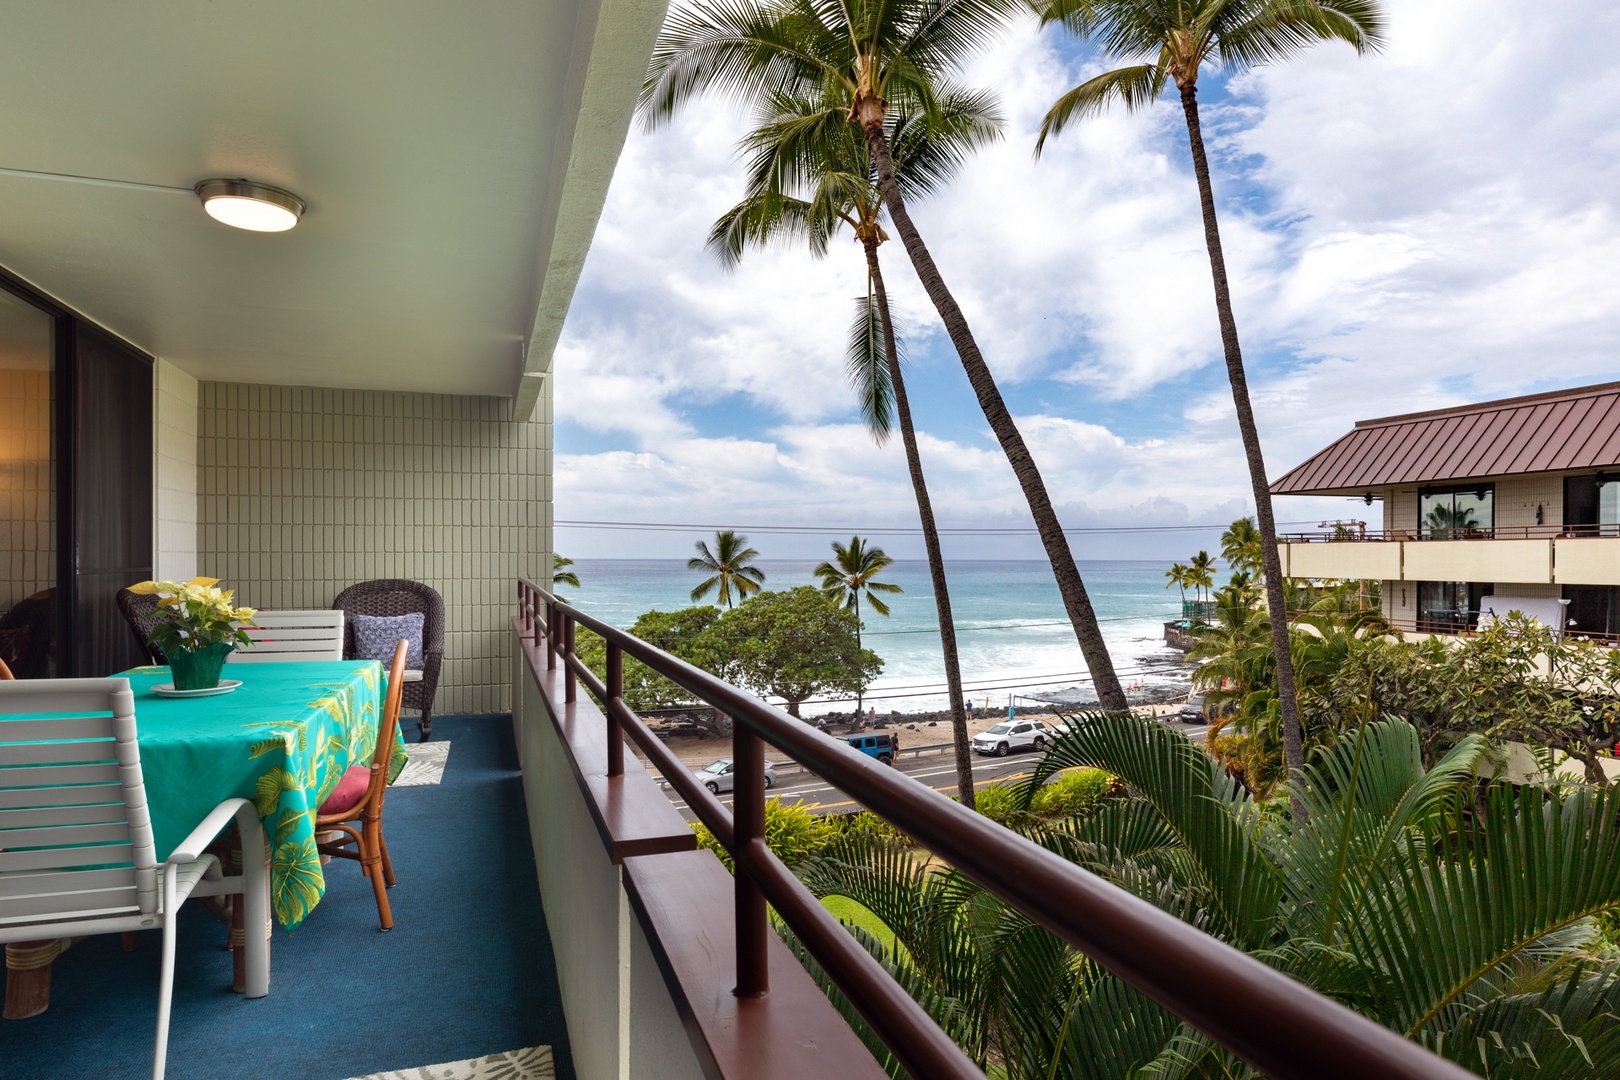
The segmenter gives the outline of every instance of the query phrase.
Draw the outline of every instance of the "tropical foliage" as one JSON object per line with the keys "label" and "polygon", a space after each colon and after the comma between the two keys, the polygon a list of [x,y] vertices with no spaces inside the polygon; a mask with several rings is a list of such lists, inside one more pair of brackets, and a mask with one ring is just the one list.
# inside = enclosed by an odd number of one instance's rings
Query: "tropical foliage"
{"label": "tropical foliage", "polygon": [[691,591],[690,598],[695,604],[713,590],[722,606],[731,609],[733,590],[739,602],[758,592],[765,581],[765,574],[750,563],[760,555],[755,549],[747,546],[747,537],[730,530],[716,532],[714,547],[712,551],[706,541],[696,541],[697,555],[688,560],[688,569],[711,575]]}
{"label": "tropical foliage", "polygon": [[552,555],[553,569],[552,582],[554,587],[565,585],[577,588],[581,587],[577,572],[567,568],[574,566],[573,560],[555,553]]}
{"label": "tropical foliage", "polygon": [[149,639],[165,656],[180,652],[194,652],[216,644],[245,645],[251,642],[243,627],[251,626],[256,609],[233,605],[234,591],[218,589],[219,578],[196,577],[185,583],[145,581],[128,587],[132,593],[158,596],[158,622]]}
{"label": "tropical foliage", "polygon": [[[1567,794],[1476,781],[1486,744],[1470,735],[1426,769],[1415,728],[1398,720],[1367,722],[1313,753],[1296,796],[1308,805],[1307,816],[1271,815],[1185,737],[1151,720],[1100,714],[1082,718],[1049,750],[1025,792],[1032,801],[1043,778],[1062,768],[1086,765],[1116,776],[1136,795],[1064,821],[1027,826],[1030,838],[1079,865],[1447,1057],[1491,1077],[1594,1077],[1620,1071],[1620,967],[1602,949],[1592,918],[1620,906],[1620,794],[1594,788]],[[818,896],[846,896],[874,914],[895,936],[893,949],[878,934],[850,930],[985,1070],[1005,1078],[1253,1077],[1247,1065],[951,868],[927,863],[885,838],[850,832],[801,866],[800,876]],[[900,1069],[801,947],[803,961],[895,1076]]]}

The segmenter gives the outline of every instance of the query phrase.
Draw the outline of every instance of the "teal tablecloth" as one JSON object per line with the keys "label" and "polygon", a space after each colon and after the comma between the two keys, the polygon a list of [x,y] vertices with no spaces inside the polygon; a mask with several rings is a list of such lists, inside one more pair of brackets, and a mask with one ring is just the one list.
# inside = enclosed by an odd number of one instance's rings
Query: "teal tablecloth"
{"label": "teal tablecloth", "polygon": [[[325,881],[314,838],[314,814],[351,764],[368,765],[374,753],[384,680],[380,663],[368,660],[227,665],[223,677],[242,680],[242,687],[226,695],[187,699],[160,698],[149,688],[171,681],[168,667],[142,667],[125,672],[135,693],[137,736],[159,860],[165,859],[213,808],[229,797],[252,798],[265,825],[271,848],[271,908],[284,927],[295,928],[324,895]],[[406,763],[404,744],[397,731],[390,780]]]}

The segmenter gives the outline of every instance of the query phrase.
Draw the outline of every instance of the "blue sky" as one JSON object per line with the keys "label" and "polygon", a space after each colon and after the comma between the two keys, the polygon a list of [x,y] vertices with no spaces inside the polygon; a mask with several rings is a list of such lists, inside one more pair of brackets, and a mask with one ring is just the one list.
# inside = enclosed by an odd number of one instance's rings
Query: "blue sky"
{"label": "blue sky", "polygon": [[[1607,46],[1620,28],[1620,8],[1607,0],[1525,5],[1499,0],[1388,0],[1388,47],[1373,57],[1326,45],[1283,65],[1202,81],[1201,98],[1238,318],[1270,472],[1275,477],[1364,418],[1620,377],[1620,87]],[[1067,524],[1159,526],[1227,520],[1250,507],[1221,354],[1180,105],[1168,99],[1143,115],[1114,114],[1069,129],[1034,162],[1034,132],[1053,98],[1101,67],[1069,38],[1023,24],[971,66],[966,81],[998,91],[1008,122],[1003,142],[976,157],[950,188],[913,210],[921,230],[970,321]],[[824,261],[789,250],[750,254],[735,273],[722,272],[702,247],[709,224],[740,195],[740,169],[732,152],[744,118],[715,101],[656,133],[631,132],[557,355],[556,516],[565,519],[884,527],[916,524],[898,440],[878,448],[858,425],[840,367],[851,298],[864,292],[864,265],[853,241],[837,241]],[[1027,526],[1029,513],[897,240],[882,249],[886,279],[911,348],[910,387],[937,512],[943,525]],[[572,556],[684,557],[696,536],[557,528],[557,547]],[[1180,557],[1212,536],[1163,533],[1077,539],[1080,557]],[[949,539],[950,557],[1039,557],[1034,538]],[[1345,500],[1279,500],[1279,521],[1311,521],[1366,512]],[[757,537],[767,557],[821,556],[827,535]],[[920,556],[920,543],[899,536],[883,542],[898,557]]]}

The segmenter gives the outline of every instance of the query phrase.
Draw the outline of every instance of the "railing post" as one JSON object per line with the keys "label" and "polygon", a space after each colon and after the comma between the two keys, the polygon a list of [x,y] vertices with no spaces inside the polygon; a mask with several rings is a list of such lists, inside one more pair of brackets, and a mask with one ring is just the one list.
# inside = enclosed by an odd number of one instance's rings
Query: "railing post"
{"label": "railing post", "polygon": [[606,644],[606,678],[607,706],[605,710],[607,738],[607,775],[612,776],[622,775],[624,771],[624,737],[615,707],[623,704],[623,655],[621,646],[609,640]]}
{"label": "railing post", "polygon": [[560,625],[559,614],[552,603],[548,600],[546,604],[547,670],[555,670],[557,663],[558,632]]}
{"label": "railing post", "polygon": [[571,616],[563,613],[563,645],[565,661],[565,703],[575,703],[577,698],[577,676],[572,666],[566,662],[575,657],[575,622]]}
{"label": "railing post", "polygon": [[737,971],[736,995],[740,997],[760,997],[769,990],[767,951],[768,926],[766,899],[750,875],[741,856],[745,850],[764,847],[765,817],[764,757],[763,742],[745,723],[733,716],[734,803],[733,810],[735,875],[734,892]]}

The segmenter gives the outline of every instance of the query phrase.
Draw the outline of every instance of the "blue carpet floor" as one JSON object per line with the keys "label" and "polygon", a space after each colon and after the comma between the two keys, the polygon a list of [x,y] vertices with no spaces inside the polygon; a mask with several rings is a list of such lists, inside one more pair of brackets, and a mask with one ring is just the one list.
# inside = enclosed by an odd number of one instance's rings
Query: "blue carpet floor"
{"label": "blue carpet floor", "polygon": [[[442,785],[391,789],[383,821],[399,884],[389,892],[396,927],[382,934],[370,885],[356,863],[337,860],[327,868],[327,895],[296,932],[274,931],[270,996],[252,1002],[230,992],[231,966],[220,923],[198,905],[182,908],[168,1074],[174,1080],[331,1080],[465,1059],[537,1045],[553,1046],[558,1080],[574,1080],[552,953],[537,886],[509,717],[434,717],[434,739],[453,743]],[[143,931],[137,952],[123,953],[117,936],[88,939],[57,959],[50,1010],[31,1020],[0,1023],[0,1079],[116,1080],[149,1076],[156,1012],[160,937]]]}

